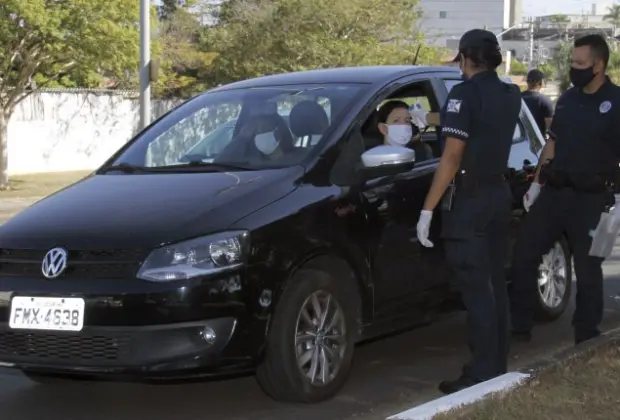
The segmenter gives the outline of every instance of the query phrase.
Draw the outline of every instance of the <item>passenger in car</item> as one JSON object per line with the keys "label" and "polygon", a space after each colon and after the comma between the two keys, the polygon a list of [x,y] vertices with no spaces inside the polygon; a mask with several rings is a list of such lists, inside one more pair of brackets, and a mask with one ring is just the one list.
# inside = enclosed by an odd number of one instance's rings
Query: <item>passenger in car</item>
{"label": "passenger in car", "polygon": [[411,148],[415,151],[417,162],[434,158],[431,147],[421,141],[421,134],[419,128],[413,124],[409,110],[409,105],[402,101],[396,100],[392,100],[382,105],[379,109],[377,115],[377,119],[378,129],[384,137],[384,144],[400,146]]}

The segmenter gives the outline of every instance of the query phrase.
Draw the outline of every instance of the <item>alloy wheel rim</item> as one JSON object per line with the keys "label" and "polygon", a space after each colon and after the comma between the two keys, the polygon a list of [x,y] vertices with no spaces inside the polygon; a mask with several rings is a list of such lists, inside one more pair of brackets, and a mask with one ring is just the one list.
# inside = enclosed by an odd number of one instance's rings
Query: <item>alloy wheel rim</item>
{"label": "alloy wheel rim", "polygon": [[560,243],[556,243],[552,249],[548,253],[544,255],[539,270],[538,283],[540,296],[544,304],[548,307],[554,309],[561,305],[565,295],[567,287],[567,259],[563,249]]}
{"label": "alloy wheel rim", "polygon": [[298,368],[304,377],[311,385],[321,387],[330,384],[338,374],[347,348],[346,333],[346,325],[343,310],[335,297],[327,291],[320,290],[311,294],[302,305],[298,314],[295,335],[295,349]]}

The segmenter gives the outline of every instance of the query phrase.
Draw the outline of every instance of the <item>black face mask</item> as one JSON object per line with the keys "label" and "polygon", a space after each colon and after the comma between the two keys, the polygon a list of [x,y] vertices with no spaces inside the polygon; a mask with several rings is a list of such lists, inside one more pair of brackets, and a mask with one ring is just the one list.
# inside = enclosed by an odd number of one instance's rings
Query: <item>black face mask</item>
{"label": "black face mask", "polygon": [[571,82],[575,87],[580,88],[585,88],[596,76],[593,66],[585,69],[579,69],[572,67],[570,68],[570,72],[569,74]]}

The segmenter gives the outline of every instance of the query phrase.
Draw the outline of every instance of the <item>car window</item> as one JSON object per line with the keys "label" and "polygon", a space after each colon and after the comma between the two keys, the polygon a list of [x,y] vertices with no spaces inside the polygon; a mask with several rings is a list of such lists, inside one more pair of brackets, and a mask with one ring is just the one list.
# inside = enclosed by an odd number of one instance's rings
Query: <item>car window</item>
{"label": "car window", "polygon": [[354,100],[365,85],[351,84],[312,84],[229,90],[209,93],[193,99],[176,109],[139,135],[124,152],[115,160],[115,164],[124,163],[137,166],[160,167],[200,161],[241,166],[248,168],[282,167],[298,164],[321,139],[323,135],[337,119],[331,112],[334,101],[346,108]]}
{"label": "car window", "polygon": [[448,79],[443,81],[445,82],[444,83],[448,92],[450,92],[454,86],[458,85],[458,84],[462,83],[462,80],[458,80]]}
{"label": "car window", "polygon": [[523,123],[519,122],[518,122],[515,128],[515,130],[513,136],[513,144],[516,143],[522,142],[527,140],[525,136],[525,134],[521,124]]}
{"label": "car window", "polygon": [[[522,170],[524,166],[533,165],[537,165],[538,161],[538,152],[542,149],[542,145],[539,139],[528,131],[528,125],[531,125],[527,114],[522,110],[517,128],[520,132],[521,136],[519,140],[513,140],[513,145],[512,145],[508,163],[510,168],[518,171]],[[516,130],[515,135],[516,137],[517,131]]]}

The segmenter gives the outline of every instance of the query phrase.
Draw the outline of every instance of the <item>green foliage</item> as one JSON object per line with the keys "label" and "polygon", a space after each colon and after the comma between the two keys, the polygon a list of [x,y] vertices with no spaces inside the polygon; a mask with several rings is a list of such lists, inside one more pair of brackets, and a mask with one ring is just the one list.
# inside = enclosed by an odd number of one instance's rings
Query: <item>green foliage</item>
{"label": "green foliage", "polygon": [[[421,36],[412,28],[419,16],[415,8],[418,0],[352,0],[336,2],[332,0],[228,0],[217,12],[219,23],[203,30],[201,40],[202,50],[216,54],[211,67],[202,79],[206,85],[211,86],[269,74],[329,67],[412,63],[418,47],[422,41]],[[439,63],[441,51],[422,45],[417,64]]]}
{"label": "green foliage", "polygon": [[562,42],[555,52],[551,63],[555,69],[556,75],[556,79],[558,80],[560,93],[562,93],[567,90],[570,86],[569,70],[571,65],[572,43],[568,42]]}
{"label": "green foliage", "polygon": [[190,8],[196,5],[196,0],[162,0],[160,5],[157,7],[158,15],[161,20],[166,20],[171,18],[177,11]]}
{"label": "green foliage", "polygon": [[557,76],[557,70],[553,64],[551,63],[546,63],[537,67],[544,75],[546,80],[555,80]]}
{"label": "green foliage", "polygon": [[139,2],[123,0],[77,0],[65,1],[43,0],[3,0],[0,4],[0,73],[2,80],[0,87],[0,109],[8,116],[15,105],[36,86],[58,84],[88,86],[100,82],[104,76],[123,78],[128,71],[135,72],[138,55],[138,33]]}
{"label": "green foliage", "polygon": [[198,42],[202,28],[199,20],[200,16],[187,10],[185,6],[177,6],[174,12],[167,15],[160,22],[158,28],[158,39],[161,51],[158,55],[161,60],[160,78],[153,86],[154,96],[165,98],[177,98],[190,97],[193,93],[207,89],[199,79],[204,76],[204,72],[209,68],[216,54],[215,53],[200,51]]}
{"label": "green foliage", "polygon": [[529,70],[528,66],[513,58],[511,62],[510,71],[511,75],[527,75],[527,74]]}
{"label": "green foliage", "polygon": [[606,21],[610,22],[614,25],[616,26],[620,26],[620,5],[616,4],[615,4],[608,7],[608,13],[602,18]]}

